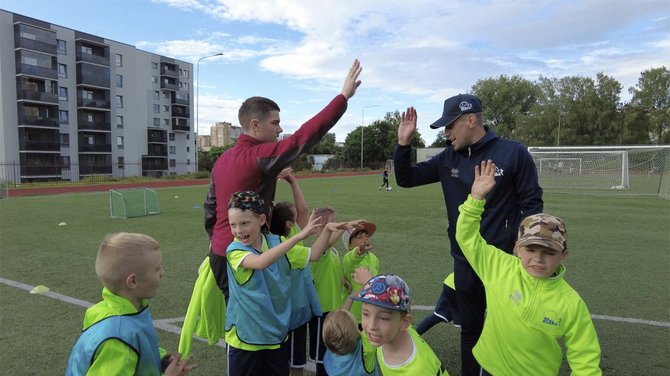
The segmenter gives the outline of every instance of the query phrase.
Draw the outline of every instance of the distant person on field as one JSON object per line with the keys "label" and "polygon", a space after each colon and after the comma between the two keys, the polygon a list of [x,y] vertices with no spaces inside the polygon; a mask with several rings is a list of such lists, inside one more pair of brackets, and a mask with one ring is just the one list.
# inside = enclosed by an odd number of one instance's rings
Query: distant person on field
{"label": "distant person on field", "polygon": [[451,254],[454,260],[455,290],[461,321],[461,372],[463,376],[479,375],[480,367],[472,354],[472,348],[477,343],[483,327],[486,308],[486,301],[484,287],[461,251],[455,237],[458,206],[466,199],[473,181],[474,166],[484,160],[493,159],[497,166],[496,175],[500,182],[491,193],[490,206],[482,221],[482,234],[487,241],[508,253],[512,252],[518,225],[523,217],[543,211],[542,190],[538,183],[537,171],[531,156],[524,145],[498,137],[494,132],[484,125],[482,104],[478,96],[461,94],[445,99],[442,116],[429,126],[433,129],[443,128],[447,143],[446,148],[431,159],[412,165],[411,152],[411,140],[417,128],[417,112],[412,106],[403,112],[398,130],[398,143],[394,151],[394,169],[398,186],[407,188],[440,182],[446,207]]}
{"label": "distant person on field", "polygon": [[388,179],[388,170],[389,169],[385,168],[382,174],[382,178],[383,180],[382,184],[379,188],[380,191],[385,186],[388,191],[389,186]]}
{"label": "distant person on field", "polygon": [[189,364],[191,355],[181,361],[181,354],[170,355],[158,347],[158,340],[147,301],[157,294],[161,280],[165,274],[163,267],[159,243],[148,235],[122,232],[107,235],[99,246],[95,265],[96,273],[103,285],[102,296],[103,300],[86,310],[83,326],[83,331],[72,349],[67,366],[66,375],[161,375],[184,375],[196,366]]}
{"label": "distant person on field", "polygon": [[[277,142],[278,135],[283,131],[280,125],[279,107],[274,101],[263,97],[250,97],[243,102],[238,113],[242,132],[235,145],[226,151],[217,159],[212,170],[212,179],[204,205],[205,215],[205,227],[211,240],[209,259],[210,266],[220,288],[226,298],[228,297],[228,284],[226,268],[226,249],[233,239],[228,219],[227,199],[236,191],[257,191],[268,206],[274,201],[278,174],[287,167],[304,152],[317,144],[320,140],[336,123],[346,110],[348,101],[355,93],[361,82],[358,78],[362,68],[358,60],[355,60],[348,73],[341,92],[326,107],[300,127],[293,135]],[[217,206],[216,197],[223,198],[224,202]]]}
{"label": "distant person on field", "polygon": [[426,317],[415,327],[418,334],[422,335],[435,325],[442,322],[446,323],[453,322],[455,326],[460,328],[460,313],[459,315],[454,282],[454,273],[450,273],[445,279],[443,283],[443,290],[436,303],[435,308],[432,314]]}
{"label": "distant person on field", "polygon": [[566,269],[563,263],[568,254],[566,226],[560,218],[544,213],[534,214],[523,219],[518,230],[518,236],[514,249],[514,255],[510,255],[487,243],[480,233],[480,222],[489,202],[485,199],[497,183],[495,164],[489,160],[474,168],[474,181],[469,197],[459,208],[460,213],[457,224],[456,238],[464,254],[485,285],[488,304],[486,323],[480,339],[473,350],[474,356],[483,368],[483,375],[558,375],[564,356],[561,345],[565,347],[567,360],[573,375],[602,375],[600,367],[601,351],[596,332],[586,305],[580,296],[564,279]]}
{"label": "distant person on field", "polygon": [[386,376],[401,375],[448,375],[441,362],[430,347],[411,326],[411,320],[410,289],[403,279],[393,274],[381,274],[371,278],[365,285],[354,300],[362,302],[362,327],[365,334],[373,346],[377,347],[376,356],[378,366],[381,374]]}

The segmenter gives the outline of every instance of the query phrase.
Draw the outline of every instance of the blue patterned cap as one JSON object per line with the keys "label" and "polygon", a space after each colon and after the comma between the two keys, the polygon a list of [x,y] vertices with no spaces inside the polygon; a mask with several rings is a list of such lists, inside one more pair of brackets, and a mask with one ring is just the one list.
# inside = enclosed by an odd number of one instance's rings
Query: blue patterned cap
{"label": "blue patterned cap", "polygon": [[410,291],[409,287],[403,279],[396,275],[390,274],[379,274],[368,281],[363,287],[356,298],[351,299],[393,310],[405,312],[409,312],[410,308]]}

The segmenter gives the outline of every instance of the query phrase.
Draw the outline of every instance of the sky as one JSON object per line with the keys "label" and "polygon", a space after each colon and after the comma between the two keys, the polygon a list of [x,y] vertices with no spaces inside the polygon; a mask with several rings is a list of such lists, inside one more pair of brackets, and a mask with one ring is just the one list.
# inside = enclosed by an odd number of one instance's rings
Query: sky
{"label": "sky", "polygon": [[361,87],[349,101],[348,110],[331,131],[341,143],[357,127],[383,118],[386,113],[414,106],[418,112],[418,128],[427,144],[432,143],[438,133],[427,126],[441,116],[443,103],[447,97],[468,92],[478,80],[516,75],[532,81],[540,77],[559,78],[570,76],[594,77],[600,72],[617,79],[623,86],[621,101],[631,100],[628,88],[637,84],[640,73],[651,68],[670,67],[670,0],[468,0],[338,0],[0,0],[1,9],[131,45],[143,50],[192,62],[195,70],[198,59],[219,53],[223,55],[200,60],[196,100],[199,117],[198,134],[208,134],[213,122],[226,121],[238,126],[237,111],[243,100],[251,96],[264,96],[275,100],[281,108],[281,124],[285,133],[291,133],[320,110],[339,93],[351,63],[357,58],[362,62]]}

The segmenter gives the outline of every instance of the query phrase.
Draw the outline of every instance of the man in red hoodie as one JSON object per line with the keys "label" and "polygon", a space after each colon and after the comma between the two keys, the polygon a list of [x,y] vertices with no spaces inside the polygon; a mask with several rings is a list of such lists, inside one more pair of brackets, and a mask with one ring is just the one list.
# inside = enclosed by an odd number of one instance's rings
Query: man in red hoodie
{"label": "man in red hoodie", "polygon": [[[252,97],[245,100],[239,109],[238,116],[242,129],[242,133],[234,146],[219,157],[213,166],[209,192],[205,201],[205,227],[211,239],[210,265],[217,281],[227,300],[228,296],[228,287],[225,251],[233,239],[228,220],[227,203],[233,192],[241,191],[255,191],[261,196],[267,205],[272,205],[276,191],[277,175],[294,161],[302,153],[317,144],[321,139],[336,123],[347,109],[347,100],[353,96],[361,82],[358,78],[362,69],[359,61],[355,60],[348,73],[341,92],[321,111],[305,123],[291,136],[278,142],[278,136],[282,131],[280,124],[279,107],[274,101],[263,97]],[[218,200],[222,205],[215,205]]]}

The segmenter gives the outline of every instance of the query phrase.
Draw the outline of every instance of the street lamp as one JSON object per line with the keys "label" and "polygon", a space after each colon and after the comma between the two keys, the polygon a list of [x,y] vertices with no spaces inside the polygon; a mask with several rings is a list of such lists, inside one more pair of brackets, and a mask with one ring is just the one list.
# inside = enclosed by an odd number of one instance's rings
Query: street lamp
{"label": "street lamp", "polygon": [[364,117],[365,109],[368,108],[377,107],[380,105],[370,105],[362,108],[361,132],[361,141],[360,162],[360,168],[362,171],[363,167],[363,157],[364,143]]}
{"label": "street lamp", "polygon": [[195,172],[198,173],[198,162],[199,146],[198,142],[199,122],[199,80],[200,76],[199,71],[199,65],[202,60],[213,57],[223,55],[223,53],[218,53],[211,55],[202,57],[197,60],[196,69],[196,118],[195,141]]}

